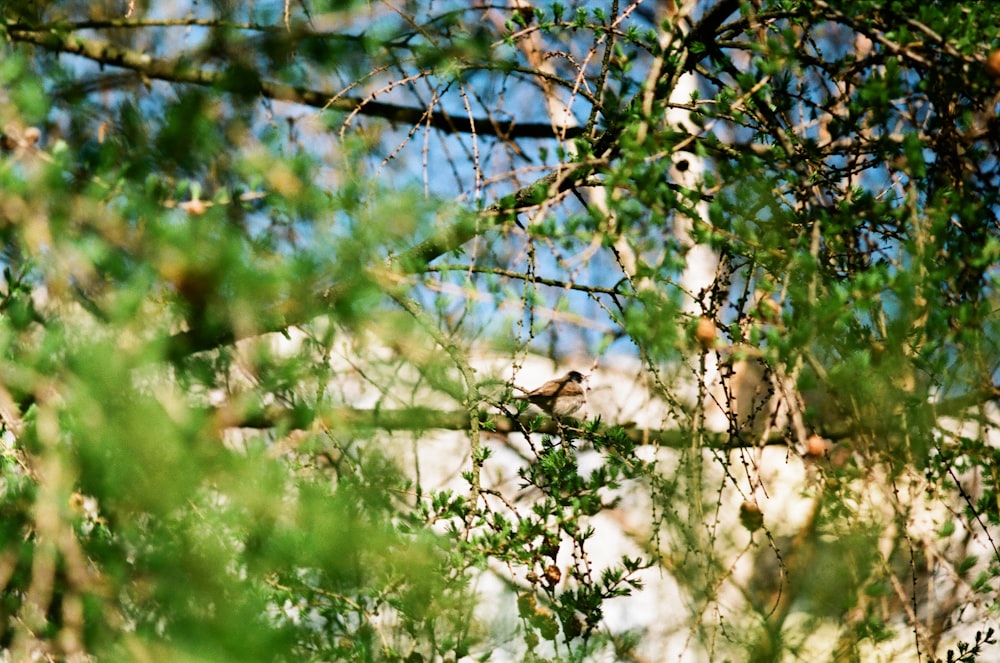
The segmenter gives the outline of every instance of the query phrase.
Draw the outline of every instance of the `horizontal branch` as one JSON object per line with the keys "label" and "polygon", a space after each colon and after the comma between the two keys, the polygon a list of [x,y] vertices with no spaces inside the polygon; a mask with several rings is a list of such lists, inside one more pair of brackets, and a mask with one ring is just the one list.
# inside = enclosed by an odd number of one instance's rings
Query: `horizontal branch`
{"label": "horizontal branch", "polygon": [[[222,428],[268,429],[282,426],[296,430],[303,430],[318,425],[323,428],[341,428],[382,430],[387,432],[439,430],[444,431],[471,431],[472,419],[469,411],[445,411],[422,407],[391,409],[365,409],[340,407],[312,416],[305,412],[273,407],[242,416],[226,410],[217,410],[216,419]],[[480,410],[478,414],[479,430],[504,435],[524,432],[555,435],[566,434],[579,438],[604,436],[609,434],[622,435],[636,445],[653,445],[666,448],[687,449],[691,446],[691,432],[678,429],[640,429],[633,424],[617,425],[600,424],[595,432],[584,432],[585,422],[568,420],[560,424],[550,418],[529,412],[513,417],[498,413]],[[760,440],[742,440],[727,433],[707,433],[703,435],[705,448],[723,450],[758,445]],[[767,445],[782,445],[786,443],[783,436],[776,435],[767,441]]]}
{"label": "horizontal branch", "polygon": [[461,273],[474,273],[499,276],[529,282],[536,285],[543,285],[561,289],[565,289],[594,294],[604,294],[614,296],[624,295],[628,292],[620,288],[609,288],[605,287],[572,283],[562,279],[555,279],[540,277],[531,274],[497,267],[489,267],[470,264],[471,265],[450,265],[428,266],[425,271],[444,273],[454,272]]}
{"label": "horizontal branch", "polygon": [[[392,409],[369,409],[338,407],[318,413],[308,409],[291,409],[278,406],[267,406],[237,412],[230,408],[215,408],[214,416],[219,428],[239,428],[266,429],[280,427],[303,430],[319,425],[324,428],[340,428],[384,430],[388,432],[440,430],[449,431],[471,431],[473,416],[466,410],[450,411],[424,407],[412,407]],[[666,448],[687,449],[691,447],[691,431],[679,429],[643,429],[630,422],[611,424],[601,423],[593,429],[587,422],[566,419],[561,423],[533,412],[525,412],[515,416],[502,412],[478,410],[478,429],[505,435],[523,432],[559,435],[567,432],[581,438],[600,437],[612,434],[627,437],[634,445],[653,445]],[[989,384],[979,389],[941,401],[927,403],[928,411],[934,420],[944,417],[954,417],[972,408],[1000,400],[1000,386]],[[816,423],[815,433],[831,441],[843,441],[863,433],[888,434],[895,430],[893,421],[868,422],[865,426],[842,419]],[[734,435],[729,432],[715,432],[703,431],[701,435],[704,448],[720,450],[760,446],[761,440],[753,434]],[[765,445],[787,445],[787,437],[783,431],[776,431],[765,441]]]}
{"label": "horizontal branch", "polygon": [[[154,58],[138,51],[117,46],[108,42],[45,30],[8,26],[7,33],[12,41],[33,44],[51,51],[74,54],[105,66],[112,66],[135,71],[147,79],[214,87],[236,91],[253,91],[267,98],[329,110],[352,112],[383,119],[393,123],[427,126],[447,132],[495,136],[505,139],[533,139],[572,138],[582,135],[583,128],[555,128],[549,123],[518,123],[513,120],[501,120],[490,118],[472,118],[377,101],[372,98],[340,96],[330,92],[264,80],[235,80],[225,71],[214,71],[197,67],[186,61]],[[251,74],[241,72],[240,76],[246,77]]]}

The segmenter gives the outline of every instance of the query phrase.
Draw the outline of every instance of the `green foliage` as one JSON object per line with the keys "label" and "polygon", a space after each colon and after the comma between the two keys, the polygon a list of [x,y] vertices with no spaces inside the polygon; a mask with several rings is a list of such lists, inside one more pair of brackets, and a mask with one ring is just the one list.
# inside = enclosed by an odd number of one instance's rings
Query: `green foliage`
{"label": "green foliage", "polygon": [[[14,660],[450,661],[497,658],[576,661],[684,656],[712,660],[876,660],[896,651],[943,662],[989,659],[998,582],[998,262],[1000,247],[996,102],[1000,14],[992,3],[704,1],[683,17],[671,3],[542,2],[519,7],[472,3],[198,2],[182,17],[170,3],[128,3],[128,10],[80,2],[6,3],[0,11],[0,191],[0,647]],[[594,374],[585,419],[553,418],[516,401],[522,370],[542,354]],[[645,622],[633,599],[672,596]]]}
{"label": "green foliage", "polygon": [[983,646],[996,644],[996,640],[993,638],[994,632],[994,628],[988,628],[985,634],[980,631],[976,632],[973,643],[960,642],[957,647],[957,651],[949,649],[945,659],[937,659],[937,663],[959,663],[963,662],[974,663],[983,652]]}

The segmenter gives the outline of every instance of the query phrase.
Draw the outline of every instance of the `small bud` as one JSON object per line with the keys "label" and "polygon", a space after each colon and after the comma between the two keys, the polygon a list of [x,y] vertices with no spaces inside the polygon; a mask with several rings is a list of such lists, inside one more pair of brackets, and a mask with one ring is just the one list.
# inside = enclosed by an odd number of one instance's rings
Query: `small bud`
{"label": "small bud", "polygon": [[207,209],[207,206],[205,202],[198,199],[183,202],[178,205],[179,208],[191,215],[196,216],[204,214]]}
{"label": "small bud", "polygon": [[563,631],[567,639],[572,639],[580,636],[583,632],[584,624],[581,618],[578,615],[574,615],[563,621]]}
{"label": "small bud", "polygon": [[741,503],[739,516],[741,524],[749,531],[753,532],[761,528],[763,524],[763,515],[758,505],[754,502],[748,500]]}
{"label": "small bud", "polygon": [[561,578],[561,572],[558,566],[551,564],[545,569],[544,576],[549,586],[553,586],[557,585]]}
{"label": "small bud", "polygon": [[73,492],[70,497],[69,504],[72,511],[77,514],[82,514],[85,510],[86,505],[84,496],[78,492]]}
{"label": "small bud", "polygon": [[717,332],[715,324],[713,320],[706,316],[702,316],[698,320],[695,330],[695,337],[701,347],[705,350],[711,349],[714,345],[717,337]]}
{"label": "small bud", "polygon": [[811,434],[806,441],[806,455],[815,458],[824,456],[832,447],[832,443],[828,440],[816,434]]}
{"label": "small bud", "polygon": [[543,638],[552,642],[558,636],[559,630],[559,624],[554,615],[547,609],[540,606],[532,622],[536,627]]}
{"label": "small bud", "polygon": [[995,83],[1000,82],[1000,49],[996,49],[989,54],[984,64],[984,68],[987,74]]}

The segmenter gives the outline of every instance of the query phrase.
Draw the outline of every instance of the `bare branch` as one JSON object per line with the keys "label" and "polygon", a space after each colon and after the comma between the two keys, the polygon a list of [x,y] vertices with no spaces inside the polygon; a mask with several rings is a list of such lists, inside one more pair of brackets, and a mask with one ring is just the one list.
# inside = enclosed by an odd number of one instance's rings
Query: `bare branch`
{"label": "bare branch", "polygon": [[[348,112],[354,112],[403,124],[421,124],[452,133],[473,133],[509,139],[522,138],[552,138],[556,135],[551,125],[543,123],[518,123],[514,120],[455,117],[441,111],[432,112],[359,97],[337,97],[335,93],[259,79],[255,81],[240,81],[238,85],[242,90],[254,86],[263,97],[320,108]],[[181,59],[171,60],[154,58],[148,55],[103,41],[11,26],[7,33],[13,41],[33,44],[51,51],[75,54],[98,63],[132,70],[149,79],[180,83],[226,88],[232,86],[225,73],[195,67]],[[572,139],[583,134],[582,128],[559,133]]]}

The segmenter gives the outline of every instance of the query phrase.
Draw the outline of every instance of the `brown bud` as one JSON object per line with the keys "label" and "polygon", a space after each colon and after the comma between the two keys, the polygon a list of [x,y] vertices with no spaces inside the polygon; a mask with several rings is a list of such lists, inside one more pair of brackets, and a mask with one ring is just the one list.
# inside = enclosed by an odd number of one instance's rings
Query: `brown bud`
{"label": "brown bud", "polygon": [[749,531],[753,532],[761,528],[763,524],[763,515],[758,505],[754,502],[748,500],[741,503],[739,516],[741,524]]}
{"label": "brown bud", "polygon": [[1000,81],[1000,49],[996,49],[989,54],[984,64],[984,68],[988,76],[996,82]]}
{"label": "brown bud", "polygon": [[558,566],[551,564],[545,569],[544,576],[549,586],[553,586],[557,585],[561,578],[561,572]]}
{"label": "brown bud", "polygon": [[707,316],[703,316],[698,319],[695,331],[695,338],[704,350],[710,349],[714,346],[717,336],[717,332],[715,324],[713,320]]}
{"label": "brown bud", "polygon": [[193,200],[181,202],[178,206],[181,209],[191,215],[196,216],[204,214],[208,206],[205,202],[199,199],[193,199]]}
{"label": "brown bud", "polygon": [[70,495],[69,504],[72,511],[77,514],[82,514],[85,510],[85,498],[80,492],[75,492]]}
{"label": "brown bud", "polygon": [[820,457],[826,454],[832,447],[832,443],[828,440],[816,434],[811,434],[806,441],[806,455],[812,457]]}

